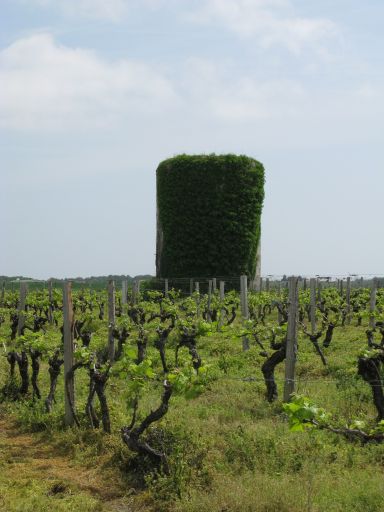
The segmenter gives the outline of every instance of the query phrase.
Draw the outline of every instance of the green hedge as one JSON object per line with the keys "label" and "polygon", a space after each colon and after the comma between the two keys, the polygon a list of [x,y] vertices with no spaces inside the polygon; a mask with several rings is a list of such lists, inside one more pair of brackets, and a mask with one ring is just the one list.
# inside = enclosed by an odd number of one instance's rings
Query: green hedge
{"label": "green hedge", "polygon": [[264,195],[264,169],[261,163],[245,155],[180,155],[161,162],[157,169],[157,194],[158,220],[156,264],[158,277],[197,277],[230,276],[246,274],[252,277],[255,273],[257,248],[260,236],[260,220]]}

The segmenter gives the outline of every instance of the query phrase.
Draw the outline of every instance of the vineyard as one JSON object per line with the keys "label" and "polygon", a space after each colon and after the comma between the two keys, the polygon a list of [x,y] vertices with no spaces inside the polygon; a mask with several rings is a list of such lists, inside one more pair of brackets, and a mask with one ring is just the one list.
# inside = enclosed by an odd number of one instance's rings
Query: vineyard
{"label": "vineyard", "polygon": [[[233,287],[219,280],[183,283],[161,280],[115,286],[112,280],[104,291],[81,287],[75,290],[69,282],[30,289],[22,282],[19,289],[3,289],[0,312],[0,331],[2,347],[0,383],[1,445],[0,510],[153,511],[274,512],[383,510],[384,480],[384,289],[377,280],[321,284],[317,279],[259,283],[257,289],[243,276],[232,280]],[[10,438],[19,452],[12,452]]]}

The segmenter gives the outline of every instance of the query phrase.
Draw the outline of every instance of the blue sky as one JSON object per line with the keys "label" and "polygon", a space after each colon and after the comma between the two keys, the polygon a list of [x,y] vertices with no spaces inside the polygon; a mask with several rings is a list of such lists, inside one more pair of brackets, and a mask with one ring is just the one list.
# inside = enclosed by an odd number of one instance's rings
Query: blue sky
{"label": "blue sky", "polygon": [[243,153],[261,160],[266,168],[266,195],[262,226],[262,270],[264,274],[383,274],[384,241],[382,203],[384,184],[382,140],[384,112],[383,18],[384,2],[375,0],[177,0],[0,0],[0,165],[1,173],[0,212],[3,222],[0,274],[23,274],[40,278],[88,275],[154,273],[155,240],[155,169],[161,160],[179,153]]}

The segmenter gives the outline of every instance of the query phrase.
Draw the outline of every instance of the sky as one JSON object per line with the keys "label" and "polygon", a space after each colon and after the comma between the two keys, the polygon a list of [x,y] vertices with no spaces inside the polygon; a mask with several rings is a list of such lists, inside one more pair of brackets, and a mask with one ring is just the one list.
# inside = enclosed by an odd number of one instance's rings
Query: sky
{"label": "sky", "polygon": [[262,219],[262,274],[313,275],[383,274],[384,234],[383,222],[384,166],[383,138],[384,128],[384,4],[383,0],[157,0],[0,0],[0,202],[1,230],[0,275],[22,275],[39,278],[121,274],[137,275],[155,272],[156,195],[155,171],[160,161],[180,153],[234,153],[252,156],[264,164],[266,176],[264,209]]}

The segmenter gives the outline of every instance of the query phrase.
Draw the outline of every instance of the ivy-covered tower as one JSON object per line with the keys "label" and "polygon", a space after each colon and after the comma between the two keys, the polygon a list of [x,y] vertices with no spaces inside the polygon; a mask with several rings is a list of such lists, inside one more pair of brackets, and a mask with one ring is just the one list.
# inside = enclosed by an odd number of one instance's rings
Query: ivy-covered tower
{"label": "ivy-covered tower", "polygon": [[258,246],[260,241],[260,224],[264,193],[264,166],[256,160],[243,155],[212,155],[180,155],[161,162],[157,169],[157,230],[156,269],[157,277],[194,277],[235,276],[246,274],[253,279],[256,270]]}

